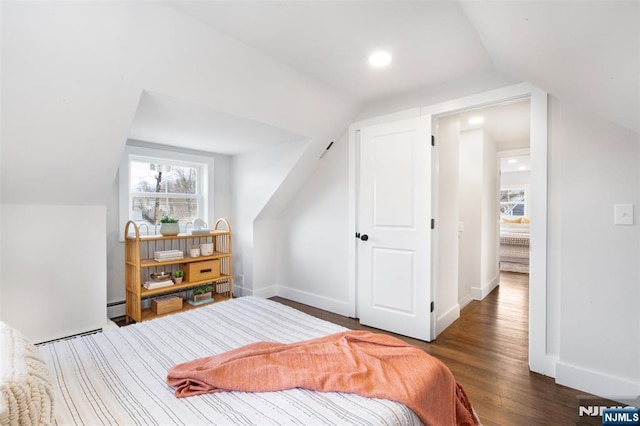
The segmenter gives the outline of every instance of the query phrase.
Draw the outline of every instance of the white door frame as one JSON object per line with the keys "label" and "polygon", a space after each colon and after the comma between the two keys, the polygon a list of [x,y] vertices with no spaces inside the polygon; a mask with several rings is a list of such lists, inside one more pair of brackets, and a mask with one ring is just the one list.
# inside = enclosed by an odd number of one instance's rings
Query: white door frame
{"label": "white door frame", "polygon": [[[529,366],[531,370],[555,378],[556,357],[547,354],[547,187],[547,151],[548,137],[547,110],[548,106],[547,93],[528,84],[523,83],[433,105],[410,109],[396,113],[360,121],[352,124],[349,128],[349,189],[348,248],[348,295],[357,317],[356,294],[357,271],[356,264],[356,234],[358,151],[358,132],[361,127],[423,115],[433,117],[491,105],[502,102],[523,98],[530,98],[531,122],[531,216],[531,243],[529,301]],[[436,283],[432,282],[432,295],[437,304],[437,295],[434,291]],[[432,318],[432,330],[435,325],[435,318]]]}

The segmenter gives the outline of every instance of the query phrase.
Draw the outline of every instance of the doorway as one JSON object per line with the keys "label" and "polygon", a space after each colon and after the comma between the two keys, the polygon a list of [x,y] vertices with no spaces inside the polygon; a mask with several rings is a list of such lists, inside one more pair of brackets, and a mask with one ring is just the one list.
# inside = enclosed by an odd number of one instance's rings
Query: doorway
{"label": "doorway", "polygon": [[[547,356],[546,347],[547,293],[546,289],[547,221],[547,93],[527,84],[523,83],[441,103],[407,110],[396,113],[360,121],[352,124],[349,129],[349,216],[348,232],[352,242],[349,246],[349,299],[357,314],[356,293],[358,279],[356,241],[353,237],[357,232],[357,183],[358,169],[357,136],[359,129],[370,125],[419,116],[426,116],[432,121],[435,117],[458,113],[498,103],[528,98],[531,100],[531,152],[532,176],[531,199],[533,203],[531,214],[532,221],[531,236],[532,249],[531,254],[529,298],[530,302],[529,329],[529,366],[532,371],[553,376],[554,362],[553,357]],[[440,241],[444,238],[436,225],[433,236],[432,265],[437,264],[437,255]],[[434,183],[438,178],[439,167],[437,156],[434,154]],[[435,316],[432,312],[431,337],[436,336]],[[432,288],[434,300],[437,306],[440,295]],[[435,124],[431,123],[430,132]],[[432,274],[436,273],[432,267]]]}
{"label": "doorway", "polygon": [[[437,192],[437,207],[439,237],[436,281],[436,336],[458,319],[464,307],[473,300],[482,300],[501,283],[501,271],[518,266],[525,267],[528,274],[529,252],[529,199],[523,196],[529,193],[529,163],[522,160],[530,151],[530,99],[524,98],[435,117],[439,170]],[[510,189],[503,200],[505,186]],[[504,168],[502,164],[508,164],[513,171]],[[518,155],[518,159],[506,159]],[[510,163],[519,160],[518,165]]]}

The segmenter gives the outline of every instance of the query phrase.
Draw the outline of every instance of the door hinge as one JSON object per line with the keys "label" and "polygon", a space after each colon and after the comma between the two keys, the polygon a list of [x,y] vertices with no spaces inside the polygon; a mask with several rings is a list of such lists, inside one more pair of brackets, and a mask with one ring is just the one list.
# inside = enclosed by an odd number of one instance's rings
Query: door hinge
{"label": "door hinge", "polygon": [[435,229],[435,220],[433,217],[431,220],[431,229]]}
{"label": "door hinge", "polygon": [[430,312],[434,312],[435,305],[433,300],[432,302],[431,300],[430,308]]}
{"label": "door hinge", "polygon": [[434,135],[431,135],[431,146],[434,147],[435,147],[435,139]]}

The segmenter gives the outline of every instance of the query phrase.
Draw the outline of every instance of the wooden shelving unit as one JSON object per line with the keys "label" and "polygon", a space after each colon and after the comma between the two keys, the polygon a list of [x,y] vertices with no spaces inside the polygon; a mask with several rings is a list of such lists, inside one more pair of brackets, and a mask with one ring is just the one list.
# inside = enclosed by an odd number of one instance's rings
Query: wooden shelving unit
{"label": "wooden shelving unit", "polygon": [[[214,224],[214,229],[208,233],[188,234],[181,234],[174,236],[150,235],[141,235],[138,227],[132,220],[125,225],[125,280],[126,302],[126,322],[134,321],[139,322],[148,320],[162,316],[197,308],[205,305],[193,306],[185,301],[181,310],[159,315],[155,314],[149,307],[143,307],[145,301],[157,296],[175,293],[186,293],[193,288],[209,283],[213,284],[214,298],[213,303],[229,300],[233,297],[231,230],[229,223],[224,219],[220,219]],[[145,282],[150,280],[150,273],[163,271],[173,273],[178,269],[183,270],[191,264],[219,260],[220,277],[191,281],[155,289],[147,289],[142,286]],[[191,257],[185,254],[184,258],[175,260],[161,261],[154,260],[154,251],[180,250],[184,253],[189,253],[189,247],[204,243],[214,243],[214,253],[208,256]],[[223,225],[227,229],[220,229]]]}

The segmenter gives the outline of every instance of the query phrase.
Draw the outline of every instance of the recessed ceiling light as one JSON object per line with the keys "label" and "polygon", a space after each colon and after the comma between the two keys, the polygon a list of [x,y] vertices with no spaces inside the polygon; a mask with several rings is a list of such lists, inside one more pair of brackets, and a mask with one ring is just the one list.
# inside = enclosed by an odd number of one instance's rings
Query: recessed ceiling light
{"label": "recessed ceiling light", "polygon": [[468,124],[473,125],[483,124],[484,118],[480,116],[475,116],[470,118],[469,117]]}
{"label": "recessed ceiling light", "polygon": [[527,170],[527,167],[525,166],[522,166],[518,167],[519,172],[520,171],[524,171]]}
{"label": "recessed ceiling light", "polygon": [[385,51],[377,51],[369,56],[369,64],[374,67],[383,67],[387,65],[391,62],[392,57],[390,53]]}
{"label": "recessed ceiling light", "polygon": [[516,159],[509,159],[508,162],[510,164],[515,164],[519,161]]}

